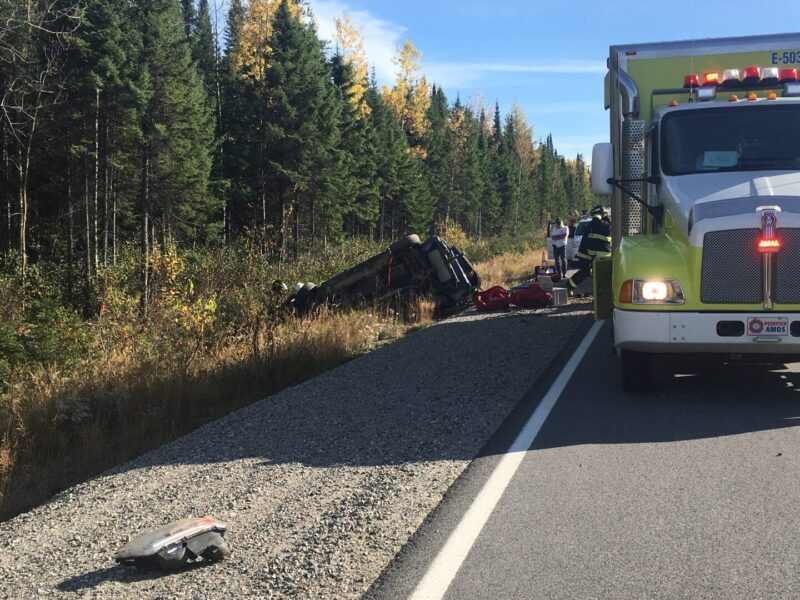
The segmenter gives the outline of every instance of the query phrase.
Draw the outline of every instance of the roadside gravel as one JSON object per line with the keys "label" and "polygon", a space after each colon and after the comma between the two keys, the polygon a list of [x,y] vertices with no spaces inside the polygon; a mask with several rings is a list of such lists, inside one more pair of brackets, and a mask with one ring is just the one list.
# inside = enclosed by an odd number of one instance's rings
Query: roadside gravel
{"label": "roadside gravel", "polygon": [[[302,384],[265,399],[59,495],[46,504],[0,525],[0,598],[69,597],[104,598],[356,598],[366,591],[549,363],[587,315],[591,305],[584,303],[566,309],[487,314],[471,311],[411,335]],[[227,523],[232,554],[223,563],[198,565],[187,571],[171,575],[118,566],[113,561],[114,552],[132,537],[173,520],[210,514]]]}

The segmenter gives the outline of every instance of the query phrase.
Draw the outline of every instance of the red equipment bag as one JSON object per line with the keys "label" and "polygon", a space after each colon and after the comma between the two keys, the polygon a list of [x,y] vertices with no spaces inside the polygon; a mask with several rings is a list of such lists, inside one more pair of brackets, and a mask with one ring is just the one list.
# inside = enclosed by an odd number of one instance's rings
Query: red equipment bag
{"label": "red equipment bag", "polygon": [[481,311],[500,310],[508,310],[510,297],[508,291],[501,286],[495,286],[485,291],[476,293],[475,302],[477,310]]}
{"label": "red equipment bag", "polygon": [[534,283],[524,289],[518,290],[513,292],[510,297],[511,303],[524,308],[542,308],[548,306],[552,303],[552,295],[541,290],[538,283]]}

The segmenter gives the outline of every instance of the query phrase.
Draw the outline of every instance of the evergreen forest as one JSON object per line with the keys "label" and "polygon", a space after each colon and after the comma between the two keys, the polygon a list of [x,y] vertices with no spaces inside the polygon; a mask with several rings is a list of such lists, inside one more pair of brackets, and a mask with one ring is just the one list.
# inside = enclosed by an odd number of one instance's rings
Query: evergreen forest
{"label": "evergreen forest", "polygon": [[413,231],[425,236],[453,223],[472,239],[525,238],[551,215],[564,215],[591,202],[586,166],[580,154],[572,160],[559,155],[549,136],[540,144],[520,107],[512,106],[503,117],[501,107],[450,99],[420,72],[420,53],[410,41],[398,49],[396,82],[381,87],[371,71],[361,36],[345,14],[337,23],[336,40],[319,40],[309,6],[294,0],[230,0],[222,32],[217,9],[205,0],[26,0],[0,4],[0,87],[2,163],[0,170],[0,248],[17,262],[60,261],[68,288],[92,289],[101,270],[117,263],[124,248],[136,247],[144,260],[143,285],[147,287],[147,255],[170,244],[197,249],[244,242],[282,263],[308,249],[323,249],[359,235],[381,243]]}
{"label": "evergreen forest", "polygon": [[296,0],[228,0],[224,16],[210,0],[0,0],[0,520],[43,501],[56,491],[273,392],[303,380],[430,322],[432,308],[422,299],[407,323],[386,307],[290,319],[282,308],[287,295],[271,282],[321,281],[409,234],[441,234],[477,262],[488,286],[528,276],[540,254],[543,226],[551,216],[565,216],[592,203],[583,157],[561,157],[549,136],[539,141],[520,107],[484,106],[480,99],[450,98],[421,72],[421,52],[409,41],[397,50],[395,81],[378,83],[360,33],[345,14],[337,21],[334,40],[320,40],[309,5]]}

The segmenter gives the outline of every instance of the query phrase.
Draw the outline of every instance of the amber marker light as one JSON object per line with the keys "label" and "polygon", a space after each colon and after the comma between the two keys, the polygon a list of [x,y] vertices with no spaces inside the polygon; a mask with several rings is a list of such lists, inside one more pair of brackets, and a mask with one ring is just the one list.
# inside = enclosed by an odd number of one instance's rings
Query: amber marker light
{"label": "amber marker light", "polygon": [[748,101],[755,101],[759,98],[758,97],[756,93],[752,93],[748,95]]}
{"label": "amber marker light", "polygon": [[772,91],[770,91],[767,97],[768,100],[777,100],[778,97],[776,92]]}
{"label": "amber marker light", "polygon": [[669,107],[674,107],[678,106],[678,101],[676,100],[671,100],[669,104]]}
{"label": "amber marker light", "polygon": [[632,296],[633,280],[626,280],[622,285],[620,291],[619,298],[619,302],[627,304],[632,304]]}
{"label": "amber marker light", "polygon": [[729,97],[729,102],[737,102],[739,99],[737,95],[735,94],[731,94]]}

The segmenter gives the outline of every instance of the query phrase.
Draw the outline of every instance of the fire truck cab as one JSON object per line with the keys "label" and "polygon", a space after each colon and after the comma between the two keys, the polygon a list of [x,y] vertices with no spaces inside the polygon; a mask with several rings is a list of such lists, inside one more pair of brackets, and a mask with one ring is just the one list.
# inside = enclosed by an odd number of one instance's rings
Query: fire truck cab
{"label": "fire truck cab", "polygon": [[606,80],[606,105],[611,117],[611,142],[595,145],[592,161],[592,188],[596,194],[613,196],[613,251],[610,259],[595,261],[595,317],[613,319],[614,344],[621,361],[623,386],[630,392],[652,390],[660,370],[667,369],[675,357],[712,356],[725,360],[800,361],[800,80],[800,34],[792,34],[611,47]]}

